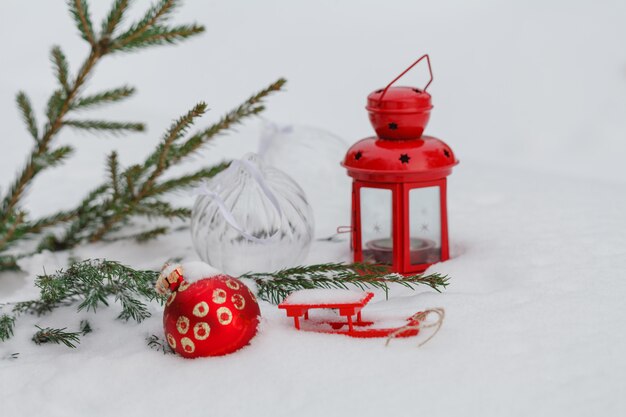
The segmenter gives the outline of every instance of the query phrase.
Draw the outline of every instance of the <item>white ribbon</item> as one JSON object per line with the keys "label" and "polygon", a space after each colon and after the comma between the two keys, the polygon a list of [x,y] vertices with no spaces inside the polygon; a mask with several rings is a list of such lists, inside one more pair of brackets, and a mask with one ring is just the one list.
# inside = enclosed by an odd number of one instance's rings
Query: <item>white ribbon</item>
{"label": "white ribbon", "polygon": [[[247,239],[256,243],[263,244],[268,244],[274,241],[279,237],[280,227],[271,235],[265,238],[259,238],[246,231],[235,218],[231,210],[227,208],[224,201],[218,193],[208,188],[205,183],[197,189],[196,194],[212,198],[217,205],[225,221]],[[247,160],[233,160],[228,170],[242,168],[246,170],[258,184],[263,192],[277,212],[280,218],[281,226],[283,221],[283,213],[277,198],[265,181],[263,174],[254,164]]]}

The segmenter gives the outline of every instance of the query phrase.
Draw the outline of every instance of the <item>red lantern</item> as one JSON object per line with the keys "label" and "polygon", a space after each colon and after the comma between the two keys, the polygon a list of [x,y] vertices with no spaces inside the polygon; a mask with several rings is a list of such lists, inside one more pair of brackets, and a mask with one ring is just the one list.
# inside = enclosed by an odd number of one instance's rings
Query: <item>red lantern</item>
{"label": "red lantern", "polygon": [[[342,164],[353,179],[352,204],[352,244],[355,262],[371,262],[390,266],[392,271],[404,274],[422,272],[434,263],[447,260],[449,256],[446,189],[447,177],[458,162],[449,146],[438,138],[422,135],[429,119],[432,107],[431,96],[426,90],[433,79],[428,55],[423,55],[383,89],[374,91],[368,96],[366,109],[377,136],[363,139],[349,149]],[[391,87],[395,82],[425,58],[428,64],[431,79],[423,89],[409,87]]]}

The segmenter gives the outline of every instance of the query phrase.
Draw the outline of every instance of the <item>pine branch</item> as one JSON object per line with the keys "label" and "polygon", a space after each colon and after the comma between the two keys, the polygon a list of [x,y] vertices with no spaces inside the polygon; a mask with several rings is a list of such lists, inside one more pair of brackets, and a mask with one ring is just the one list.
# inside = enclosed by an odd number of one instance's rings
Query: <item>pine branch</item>
{"label": "pine branch", "polygon": [[19,228],[24,222],[25,213],[20,211],[15,214],[15,216],[11,217],[6,225],[2,225],[3,229],[2,233],[0,236],[0,250],[5,249],[9,246],[11,242],[15,240],[15,235]]}
{"label": "pine branch", "polygon": [[169,128],[162,141],[154,153],[149,156],[144,164],[144,170],[150,167],[154,166],[154,170],[144,184],[141,191],[142,194],[146,194],[149,189],[151,189],[155,181],[163,172],[168,166],[170,149],[171,149],[175,141],[181,138],[196,119],[200,117],[206,112],[207,105],[202,102],[196,105],[187,113],[181,117]]}
{"label": "pine branch", "polygon": [[107,166],[109,175],[109,179],[113,193],[113,198],[118,198],[120,193],[119,172],[118,174],[119,166],[117,152],[113,151],[109,156],[107,160]]}
{"label": "pine branch", "polygon": [[214,137],[229,130],[234,126],[241,123],[244,119],[257,114],[264,110],[263,101],[269,95],[282,89],[286,83],[286,79],[280,78],[266,88],[250,97],[242,104],[222,117],[218,122],[208,128],[194,134],[184,143],[177,147],[175,154],[174,152],[172,163],[176,162],[192,154]]}
{"label": "pine branch", "polygon": [[[221,167],[215,167],[200,171],[188,177],[159,185],[158,180],[170,166],[180,162],[213,138],[218,134],[241,122],[246,118],[259,113],[264,109],[261,104],[264,98],[283,87],[286,81],[281,78],[268,87],[250,97],[241,105],[226,115],[216,124],[194,135],[180,145],[176,142],[183,140],[184,134],[194,121],[206,111],[205,103],[200,103],[179,119],[169,128],[156,151],[151,154],[143,164],[131,166],[124,174],[127,180],[126,193],[117,199],[112,199],[109,209],[115,213],[110,216],[105,216],[102,223],[88,239],[92,242],[100,241],[118,225],[122,222],[126,222],[131,216],[141,213],[148,203],[155,203],[149,199],[162,193],[166,190],[172,191],[176,189],[189,186],[200,176],[215,175]],[[160,216],[170,217],[168,210],[164,210],[159,213]]]}
{"label": "pine branch", "polygon": [[88,320],[81,320],[80,325],[80,332],[83,336],[92,332],[93,330]]}
{"label": "pine branch", "polygon": [[154,196],[161,195],[170,192],[184,190],[196,186],[202,181],[213,177],[227,168],[231,164],[228,162],[223,162],[216,165],[202,169],[190,174],[164,181],[155,185],[149,195]]}
{"label": "pine branch", "polygon": [[[61,211],[49,216],[43,217],[34,221],[18,224],[7,243],[9,244],[15,241],[29,237],[31,235],[39,233],[44,229],[72,220],[76,215],[76,213],[72,211]],[[6,248],[7,245],[0,243],[0,248]],[[0,265],[0,270],[4,269]]]}
{"label": "pine branch", "polygon": [[138,234],[133,237],[139,243],[144,243],[150,240],[152,240],[158,237],[166,234],[169,232],[169,228],[164,226],[159,226],[147,231]]}
{"label": "pine branch", "polygon": [[73,148],[70,146],[61,146],[56,149],[45,153],[40,154],[39,156],[33,159],[33,164],[37,172],[45,168],[58,166],[67,158],[73,153]]}
{"label": "pine branch", "polygon": [[118,37],[112,44],[112,48],[113,50],[122,48],[141,36],[152,27],[157,24],[166,22],[169,17],[177,5],[177,1],[173,0],[160,0],[159,2],[150,7],[141,20],[130,27],[130,29]]}
{"label": "pine branch", "polygon": [[[61,270],[51,275],[44,275],[37,277],[36,286],[41,290],[39,299],[21,302],[13,304],[13,313],[17,315],[26,313],[40,315],[46,314],[61,306],[67,306],[78,303],[77,310],[97,311],[99,307],[108,306],[110,296],[115,303],[121,304],[122,310],[118,318],[127,321],[131,319],[140,322],[151,315],[144,303],[155,301],[163,303],[165,299],[154,291],[154,286],[159,272],[135,270],[113,261],[101,260],[86,260],[72,265],[65,271]],[[12,335],[14,316],[6,316],[10,318],[0,318],[0,326],[4,326],[6,338]],[[43,341],[46,336],[54,337],[55,332],[48,336],[49,329],[39,329],[44,331],[41,337]],[[81,334],[86,332],[85,326],[81,323]],[[10,323],[11,332],[7,331]]]}
{"label": "pine branch", "polygon": [[14,271],[19,270],[19,266],[17,264],[17,260],[15,256],[11,255],[0,255],[0,272],[3,271]]}
{"label": "pine branch", "polygon": [[32,339],[37,345],[47,343],[62,344],[70,348],[76,348],[76,344],[80,344],[80,332],[67,332],[65,328],[57,329],[48,327],[46,328],[35,326],[40,330],[35,333]]}
{"label": "pine branch", "polygon": [[59,46],[53,46],[51,53],[51,60],[53,64],[56,76],[59,83],[66,93],[70,91],[71,88],[69,82],[69,67],[65,56]]}
{"label": "pine branch", "polygon": [[16,101],[21,113],[23,121],[26,125],[28,131],[35,140],[38,141],[38,130],[36,121],[34,113],[29,99],[24,92],[19,92],[16,97]]}
{"label": "pine branch", "polygon": [[279,304],[291,292],[302,289],[321,288],[331,288],[348,289],[351,285],[361,289],[375,288],[384,290],[387,296],[389,289],[389,283],[395,283],[414,290],[417,285],[426,285],[439,292],[448,285],[448,277],[440,274],[402,276],[397,274],[389,274],[385,267],[375,265],[356,263],[358,264],[325,264],[285,269],[271,274],[255,273],[244,274],[240,277],[254,280],[258,288],[258,297],[274,304]]}
{"label": "pine branch", "polygon": [[5,314],[0,317],[0,341],[4,341],[9,339],[13,336],[14,332],[15,321],[15,317]]}
{"label": "pine branch", "polygon": [[121,22],[125,12],[131,3],[130,0],[116,0],[106,18],[102,23],[101,35],[101,39],[108,40],[113,33],[116,28]]}
{"label": "pine branch", "polygon": [[135,88],[126,86],[102,92],[89,96],[79,98],[72,104],[71,109],[74,110],[78,110],[89,109],[104,105],[121,101],[131,96],[136,92]]}
{"label": "pine branch", "polygon": [[[10,224],[10,219],[15,217],[19,205],[26,191],[36,176],[45,168],[57,165],[70,153],[70,148],[63,147],[50,151],[51,144],[64,125],[82,129],[115,133],[144,130],[144,125],[136,123],[67,120],[66,115],[74,110],[91,108],[97,105],[119,101],[133,94],[135,89],[124,87],[84,97],[80,94],[87,80],[101,58],[112,51],[112,45],[115,41],[111,39],[112,33],[122,20],[130,2],[125,0],[115,0],[109,13],[102,23],[102,37],[98,40],[92,26],[88,2],[84,0],[67,0],[68,8],[83,39],[87,40],[91,46],[89,54],[80,67],[74,78],[70,77],[66,58],[59,47],[54,47],[51,54],[55,75],[61,87],[50,95],[46,108],[47,123],[40,135],[31,105],[24,92],[17,95],[18,106],[29,132],[36,141],[36,145],[32,150],[25,166],[17,175],[0,203],[0,227]],[[152,7],[138,24],[131,26],[130,33],[121,36],[127,40],[138,39],[141,35],[164,22],[179,1],[169,0]],[[48,234],[39,246],[54,249],[65,248],[81,241],[71,234],[82,230],[83,226],[95,221],[89,213],[77,213],[81,216],[78,222],[72,224],[69,233],[73,240],[69,242],[62,242]],[[10,267],[12,258],[0,254],[0,268]],[[181,35],[170,34],[176,39],[180,39]],[[24,228],[15,230],[28,230]],[[39,229],[41,224],[34,229]]]}
{"label": "pine branch", "polygon": [[90,17],[89,15],[88,4],[86,0],[68,0],[67,2],[70,12],[83,39],[89,42],[91,46],[95,48],[97,44]]}
{"label": "pine branch", "polygon": [[[36,284],[40,291],[39,299],[12,304],[14,317],[6,314],[0,317],[0,340],[6,340],[13,335],[15,316],[27,313],[41,315],[49,313],[59,307],[78,304],[77,309],[96,312],[99,307],[108,306],[111,299],[121,305],[122,310],[118,317],[122,320],[132,320],[139,322],[151,316],[145,302],[157,301],[163,304],[164,298],[156,293],[154,288],[159,272],[136,270],[114,261],[104,260],[87,260],[71,265],[67,270],[37,277]],[[389,274],[386,267],[359,263],[353,264],[330,263],[290,268],[271,273],[247,273],[240,277],[256,281],[258,298],[276,304],[280,303],[291,291],[310,288],[335,288],[346,289],[352,286],[362,289],[377,288],[389,292],[391,283],[402,285],[413,290],[420,285],[426,285],[440,292],[449,284],[449,277],[440,274],[418,275],[404,277],[397,274]],[[36,338],[47,341],[59,334],[51,329],[40,329],[43,333]],[[90,331],[90,325],[81,322],[80,329],[75,335],[85,334]]]}
{"label": "pine branch", "polygon": [[170,348],[168,343],[164,340],[155,335],[150,335],[146,340],[148,347],[154,350],[160,351],[164,354],[174,354],[175,352]]}
{"label": "pine branch", "polygon": [[140,35],[132,38],[132,41],[126,41],[118,46],[114,45],[112,51],[116,51],[127,52],[151,46],[171,44],[175,44],[190,37],[204,32],[206,30],[202,25],[183,25],[171,27],[159,26],[155,26],[147,30]]}
{"label": "pine branch", "polygon": [[91,132],[98,131],[106,132],[115,135],[130,131],[141,132],[145,130],[145,125],[142,123],[120,122],[101,121],[89,120],[65,120],[63,124],[74,128],[81,129]]}
{"label": "pine branch", "polygon": [[136,214],[150,218],[162,217],[169,219],[177,219],[184,220],[190,216],[191,212],[190,208],[178,208],[172,207],[168,202],[158,201],[151,201],[143,202],[136,207]]}

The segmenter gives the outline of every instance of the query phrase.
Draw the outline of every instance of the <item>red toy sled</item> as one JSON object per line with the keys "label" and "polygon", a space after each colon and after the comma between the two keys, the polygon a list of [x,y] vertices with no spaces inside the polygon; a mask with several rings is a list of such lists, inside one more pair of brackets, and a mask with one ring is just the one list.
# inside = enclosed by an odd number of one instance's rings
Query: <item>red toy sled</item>
{"label": "red toy sled", "polygon": [[[374,297],[373,293],[353,290],[321,289],[298,290],[290,294],[278,307],[285,310],[288,317],[293,317],[295,329],[323,333],[342,334],[353,337],[365,338],[388,337],[407,337],[416,336],[419,332],[419,321],[413,316],[406,320],[406,324],[400,327],[388,328],[378,328],[372,327],[375,323],[371,321],[363,321],[360,310]],[[309,318],[309,312],[313,309],[332,309],[337,311],[340,316],[346,320],[318,320]],[[406,330],[398,332],[405,327]]]}

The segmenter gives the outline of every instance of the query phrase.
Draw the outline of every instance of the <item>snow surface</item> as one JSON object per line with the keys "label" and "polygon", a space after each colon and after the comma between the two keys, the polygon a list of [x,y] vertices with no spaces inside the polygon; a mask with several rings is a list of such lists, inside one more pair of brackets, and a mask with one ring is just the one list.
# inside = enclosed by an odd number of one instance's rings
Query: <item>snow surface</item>
{"label": "snow surface", "polygon": [[[14,338],[0,346],[0,416],[346,416],[460,416],[626,416],[626,171],[626,3],[620,0],[496,2],[492,0],[421,2],[389,1],[301,2],[270,0],[259,2],[186,2],[176,21],[197,20],[207,25],[207,34],[182,46],[110,59],[100,65],[89,90],[95,91],[128,83],[139,87],[136,99],[94,112],[95,117],[146,120],[150,131],[127,138],[101,139],[64,130],[60,143],[72,143],[78,151],[63,167],[43,173],[29,192],[28,207],[35,216],[73,206],[103,173],[105,151],[118,148],[122,164],[134,163],[149,152],[171,120],[202,99],[211,107],[206,124],[279,75],[289,77],[288,91],[270,99],[264,117],[281,125],[298,124],[325,128],[350,143],[372,133],[363,108],[367,93],[384,85],[421,53],[430,52],[436,79],[430,88],[435,106],[428,131],[450,143],[461,162],[448,181],[452,260],[430,268],[451,276],[451,284],[444,293],[393,287],[389,301],[379,291],[363,312],[364,319],[394,319],[437,305],[446,309],[446,319],[435,339],[417,349],[418,339],[397,340],[386,348],[382,339],[365,340],[296,331],[291,320],[274,306],[261,302],[262,323],[250,346],[229,356],[191,361],[149,350],[144,338],[162,331],[160,306],[150,306],[154,316],[139,325],[114,320],[120,310],[114,306],[91,314],[64,307],[46,317],[20,317]],[[54,85],[47,58],[51,42],[62,44],[74,70],[86,51],[61,2],[4,0],[0,17],[1,44],[0,111],[3,129],[0,174],[4,190],[31,146],[12,100],[17,89],[25,89],[40,110]],[[144,245],[125,242],[86,245],[68,253],[44,253],[22,261],[25,272],[0,275],[0,303],[36,297],[35,275],[64,266],[69,257],[110,257],[139,268],[159,269],[166,259],[196,260],[187,229]],[[349,195],[329,194],[326,184],[350,184],[342,170],[316,170],[316,165],[342,159],[321,147],[306,161],[283,161],[298,175],[310,168],[319,181],[306,189],[315,207],[324,206],[324,215],[316,218],[318,236],[323,237],[349,221]],[[259,123],[251,123],[216,141],[189,166],[201,166],[257,149]],[[89,319],[94,329],[74,351],[61,346],[35,346],[30,340],[36,325],[77,328],[81,319]],[[344,234],[339,241],[315,241],[307,262],[348,261],[350,248]],[[91,1],[93,14],[103,16],[108,2]],[[425,73],[417,71],[405,83],[419,85]],[[179,195],[176,202],[191,205],[192,195]],[[3,359],[19,351],[18,360]]]}
{"label": "snow surface", "polygon": [[188,282],[188,283],[192,283],[202,279],[214,276],[220,274],[221,272],[212,266],[201,261],[193,261],[182,264],[174,264],[169,266],[162,271],[162,274],[166,276],[173,271],[176,267],[181,266],[182,268],[184,280]]}
{"label": "snow surface", "polygon": [[333,289],[304,289],[306,290],[293,291],[282,303],[293,305],[308,304],[330,304],[353,303],[359,302],[366,296],[366,292],[355,290]]}

